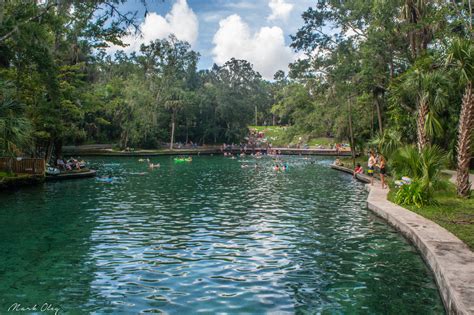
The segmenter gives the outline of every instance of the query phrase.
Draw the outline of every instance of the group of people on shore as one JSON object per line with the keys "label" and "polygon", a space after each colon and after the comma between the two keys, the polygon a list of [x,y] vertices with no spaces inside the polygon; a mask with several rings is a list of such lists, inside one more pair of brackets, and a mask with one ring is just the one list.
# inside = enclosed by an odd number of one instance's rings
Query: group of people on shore
{"label": "group of people on shore", "polygon": [[388,186],[385,181],[385,177],[387,172],[387,163],[385,158],[382,154],[378,154],[377,157],[372,149],[369,154],[368,165],[368,174],[371,179],[371,184],[373,187],[374,181],[374,173],[376,168],[378,168],[382,187],[382,189],[386,189]]}
{"label": "group of people on shore", "polygon": [[61,171],[65,171],[80,170],[80,169],[85,167],[85,161],[80,161],[72,157],[70,159],[66,160],[61,157],[59,157],[56,161],[56,167]]}
{"label": "group of people on shore", "polygon": [[[386,189],[388,186],[385,180],[385,178],[387,171],[387,163],[385,157],[381,154],[376,155],[372,149],[369,153],[368,163],[367,164],[368,168],[367,173],[371,180],[372,187],[374,183],[374,176],[376,169],[378,169],[382,187],[382,189]],[[360,163],[357,163],[353,171],[354,178],[357,174],[364,174],[364,170]],[[334,163],[334,164],[338,166],[345,166],[338,157]]]}

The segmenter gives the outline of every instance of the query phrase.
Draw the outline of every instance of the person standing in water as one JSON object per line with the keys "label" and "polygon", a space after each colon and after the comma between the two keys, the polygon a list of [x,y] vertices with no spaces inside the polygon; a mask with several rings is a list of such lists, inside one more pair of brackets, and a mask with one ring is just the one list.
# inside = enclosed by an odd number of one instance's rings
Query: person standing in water
{"label": "person standing in water", "polygon": [[374,152],[371,149],[370,154],[368,161],[368,174],[371,179],[371,184],[373,187],[374,179],[374,169],[376,164],[376,160]]}

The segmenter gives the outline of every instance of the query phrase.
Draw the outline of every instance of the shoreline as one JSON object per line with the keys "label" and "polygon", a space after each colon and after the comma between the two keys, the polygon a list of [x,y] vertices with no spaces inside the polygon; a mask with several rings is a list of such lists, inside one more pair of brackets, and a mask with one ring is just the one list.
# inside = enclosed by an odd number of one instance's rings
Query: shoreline
{"label": "shoreline", "polygon": [[[114,151],[111,149],[85,148],[68,146],[63,149],[63,155],[96,156],[129,156],[133,157],[156,156],[185,155],[207,155],[222,154],[221,147],[212,147],[189,149],[175,149],[147,150],[125,151]],[[308,149],[286,148],[271,148],[274,150],[281,151],[281,155],[303,155],[326,156],[338,156],[351,157],[351,151],[338,151],[331,149]],[[248,154],[259,152],[265,152],[268,150],[264,148],[248,148],[242,151]],[[237,154],[242,152],[240,148],[226,149],[225,152],[230,152],[234,154]]]}
{"label": "shoreline", "polygon": [[[368,192],[367,205],[369,209],[393,227],[415,246],[434,276],[447,313],[452,314],[474,314],[474,254],[469,247],[454,235],[434,222],[387,200],[388,189],[382,189],[377,186],[366,185]],[[331,168],[352,174],[352,170],[331,164]]]}
{"label": "shoreline", "polygon": [[20,189],[24,187],[32,186],[44,183],[46,177],[42,175],[22,174],[18,174],[17,176],[5,177],[0,180],[0,192],[6,191],[10,191]]}

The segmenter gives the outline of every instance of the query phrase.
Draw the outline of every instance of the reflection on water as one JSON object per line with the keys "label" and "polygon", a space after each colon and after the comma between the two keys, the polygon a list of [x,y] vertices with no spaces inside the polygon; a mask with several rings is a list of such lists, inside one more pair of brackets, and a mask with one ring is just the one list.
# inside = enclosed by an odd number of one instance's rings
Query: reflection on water
{"label": "reflection on water", "polygon": [[350,176],[330,170],[327,160],[286,157],[290,165],[289,171],[277,173],[271,169],[272,160],[247,158],[247,162],[216,157],[196,157],[192,163],[174,164],[170,156],[151,159],[162,167],[151,171],[135,158],[96,158],[90,160],[102,175],[114,177],[111,183],[88,179],[54,183],[0,195],[0,313],[4,313],[13,302],[27,306],[47,302],[71,312],[159,312],[179,314],[200,312],[255,313],[389,313],[444,313],[436,287],[430,274],[415,250],[393,230],[368,212],[365,206],[366,194],[361,183],[354,182]]}

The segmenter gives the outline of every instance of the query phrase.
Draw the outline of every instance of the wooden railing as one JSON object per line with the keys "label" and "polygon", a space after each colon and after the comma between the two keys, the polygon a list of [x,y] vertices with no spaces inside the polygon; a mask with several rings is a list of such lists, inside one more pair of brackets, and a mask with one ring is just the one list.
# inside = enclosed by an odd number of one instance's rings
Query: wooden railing
{"label": "wooden railing", "polygon": [[18,158],[4,157],[0,157],[0,171],[19,173],[36,174],[43,175],[45,171],[45,163],[44,159],[26,158]]}

